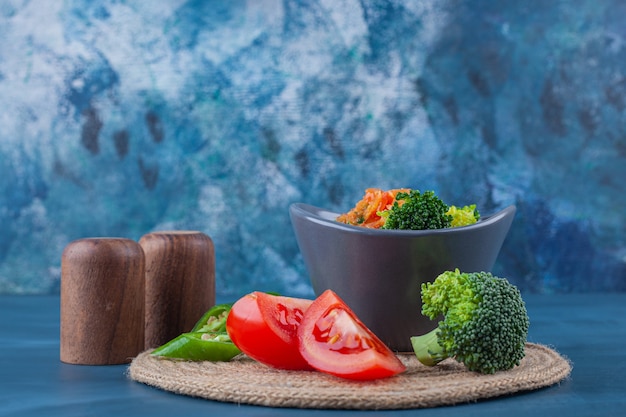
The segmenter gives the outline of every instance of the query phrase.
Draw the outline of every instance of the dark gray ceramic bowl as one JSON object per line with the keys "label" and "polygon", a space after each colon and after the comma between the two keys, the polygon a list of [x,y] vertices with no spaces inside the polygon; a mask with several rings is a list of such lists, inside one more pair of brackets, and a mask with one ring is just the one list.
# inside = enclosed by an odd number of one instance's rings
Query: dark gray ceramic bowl
{"label": "dark gray ceramic bowl", "polygon": [[334,290],[376,335],[392,349],[398,351],[411,351],[410,337],[428,332],[438,325],[421,314],[421,283],[432,282],[440,273],[457,268],[463,272],[491,271],[510,227],[516,210],[515,206],[510,206],[495,214],[483,217],[475,225],[437,230],[411,231],[370,229],[343,224],[335,221],[338,214],[306,204],[298,203],[290,205],[290,215],[296,238],[315,293],[319,295],[328,288]]}

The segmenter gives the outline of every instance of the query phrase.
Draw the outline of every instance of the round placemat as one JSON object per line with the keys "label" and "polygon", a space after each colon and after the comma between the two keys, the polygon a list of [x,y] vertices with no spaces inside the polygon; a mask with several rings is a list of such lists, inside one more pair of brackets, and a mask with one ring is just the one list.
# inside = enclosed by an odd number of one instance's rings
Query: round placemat
{"label": "round placemat", "polygon": [[405,372],[395,377],[371,381],[352,381],[313,371],[287,371],[270,368],[241,354],[230,362],[193,362],[165,359],[151,356],[149,351],[143,352],[132,361],[128,369],[128,376],[133,380],[174,393],[218,401],[276,407],[343,409],[394,409],[423,408],[462,403],[536,389],[555,384],[569,376],[572,368],[570,362],[553,350],[543,345],[528,343],[526,347],[526,355],[518,367],[490,375],[485,375],[467,371],[463,365],[451,359],[432,367],[423,366],[412,353],[398,355],[407,368]]}

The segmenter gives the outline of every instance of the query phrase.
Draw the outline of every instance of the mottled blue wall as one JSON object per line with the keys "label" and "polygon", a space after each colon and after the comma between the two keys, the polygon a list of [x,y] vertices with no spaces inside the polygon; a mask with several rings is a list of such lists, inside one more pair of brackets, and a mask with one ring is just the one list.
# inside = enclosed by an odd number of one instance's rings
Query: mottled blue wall
{"label": "mottled blue wall", "polygon": [[619,0],[540,1],[434,0],[358,1],[354,0],[146,1],[5,1],[0,4],[0,232],[0,293],[46,293],[59,291],[61,250],[72,240],[92,236],[121,236],[135,239],[155,229],[198,229],[210,235],[216,244],[218,293],[227,297],[260,288],[301,296],[312,294],[289,221],[288,205],[298,200],[340,211],[348,210],[368,186],[433,189],[451,204],[477,203],[484,215],[514,203],[519,210],[495,269],[527,292],[626,291],[626,117],[626,4]]}

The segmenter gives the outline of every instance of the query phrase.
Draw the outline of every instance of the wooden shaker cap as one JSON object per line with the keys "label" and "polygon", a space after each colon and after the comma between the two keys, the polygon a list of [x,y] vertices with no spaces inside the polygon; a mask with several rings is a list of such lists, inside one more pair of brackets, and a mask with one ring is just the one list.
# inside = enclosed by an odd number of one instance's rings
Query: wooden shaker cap
{"label": "wooden shaker cap", "polygon": [[139,240],[146,257],[146,298],[145,349],[157,347],[185,332],[190,331],[194,325],[209,308],[215,304],[215,265],[214,246],[210,237],[198,231],[160,231],[146,234]]}
{"label": "wooden shaker cap", "polygon": [[144,291],[145,259],[141,246],[133,240],[122,238],[88,238],[75,241],[67,245],[62,254],[60,350],[60,360],[70,364],[101,365],[128,363],[144,349]]}

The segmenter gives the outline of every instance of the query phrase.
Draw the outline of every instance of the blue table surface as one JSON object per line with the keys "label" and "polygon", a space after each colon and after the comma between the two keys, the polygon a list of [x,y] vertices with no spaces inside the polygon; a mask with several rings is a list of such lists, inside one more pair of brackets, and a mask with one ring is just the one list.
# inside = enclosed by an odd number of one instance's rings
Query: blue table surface
{"label": "blue table surface", "polygon": [[570,378],[557,385],[521,394],[459,405],[427,409],[387,411],[301,410],[232,404],[187,397],[163,391],[129,380],[125,373],[129,365],[91,366],[63,364],[59,359],[59,317],[60,301],[58,296],[0,296],[0,416],[65,416],[148,416],[213,415],[222,417],[235,416],[354,416],[359,415],[404,416],[412,415],[427,416],[611,416],[626,415],[626,294],[574,294],[570,295],[529,295],[525,298],[531,322],[529,341],[549,345],[573,362],[573,371]]}

